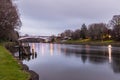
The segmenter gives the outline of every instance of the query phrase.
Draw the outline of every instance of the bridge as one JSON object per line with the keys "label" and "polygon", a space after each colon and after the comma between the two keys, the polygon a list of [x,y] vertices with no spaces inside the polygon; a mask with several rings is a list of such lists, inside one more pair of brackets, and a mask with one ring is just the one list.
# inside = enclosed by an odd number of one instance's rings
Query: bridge
{"label": "bridge", "polygon": [[48,42],[50,40],[50,36],[22,36],[17,40],[24,42]]}

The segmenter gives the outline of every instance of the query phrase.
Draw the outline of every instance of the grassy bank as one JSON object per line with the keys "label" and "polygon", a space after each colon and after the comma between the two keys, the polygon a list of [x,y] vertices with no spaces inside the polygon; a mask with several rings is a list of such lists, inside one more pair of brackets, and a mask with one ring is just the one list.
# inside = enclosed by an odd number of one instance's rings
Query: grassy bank
{"label": "grassy bank", "polygon": [[0,80],[28,80],[29,78],[29,74],[24,71],[21,70],[22,66],[19,64],[18,63],[14,58],[9,52],[10,51],[8,51],[2,46],[0,46]]}
{"label": "grassy bank", "polygon": [[81,40],[68,40],[62,43],[67,44],[75,44],[88,45],[107,45],[120,46],[120,42],[113,41],[113,40],[99,41],[93,41],[89,39],[85,39]]}

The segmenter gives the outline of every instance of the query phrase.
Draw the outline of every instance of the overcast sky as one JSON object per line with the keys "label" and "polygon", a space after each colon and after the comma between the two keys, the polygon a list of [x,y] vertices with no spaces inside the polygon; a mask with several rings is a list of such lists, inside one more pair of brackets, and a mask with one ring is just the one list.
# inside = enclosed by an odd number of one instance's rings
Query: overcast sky
{"label": "overcast sky", "polygon": [[79,29],[83,23],[87,24],[103,22],[108,23],[109,20],[111,20],[112,16],[120,14],[120,0],[20,0],[17,2],[20,15],[22,23],[22,26],[20,32],[25,34],[36,35],[51,35],[53,34],[57,35],[57,34],[62,32],[67,29],[76,30],[74,29]]}

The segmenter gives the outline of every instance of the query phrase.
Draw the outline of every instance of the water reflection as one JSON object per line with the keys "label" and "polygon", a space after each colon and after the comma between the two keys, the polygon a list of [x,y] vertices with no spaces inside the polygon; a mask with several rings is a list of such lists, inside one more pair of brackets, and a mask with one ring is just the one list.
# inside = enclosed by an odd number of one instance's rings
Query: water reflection
{"label": "water reflection", "polygon": [[45,48],[44,44],[39,45],[41,46],[41,51],[43,57],[45,53]]}
{"label": "water reflection", "polygon": [[32,43],[32,54],[36,53],[35,52],[35,45],[36,44]]}
{"label": "water reflection", "polygon": [[112,59],[111,57],[112,55],[111,56],[112,52],[112,48],[111,50],[112,46],[110,45],[108,45],[108,49],[109,57],[109,63],[111,63]]}
{"label": "water reflection", "polygon": [[[112,46],[111,56],[111,60],[112,60],[111,64],[114,72],[116,73],[120,73],[120,50],[119,52],[120,49],[119,48],[115,49],[114,50]],[[116,50],[117,50],[117,51],[116,52]]]}
{"label": "water reflection", "polygon": [[62,53],[61,52],[61,44],[58,44],[57,49],[58,50],[58,54]]}
{"label": "water reflection", "polygon": [[[119,57],[120,55],[118,55],[118,51],[116,56],[115,52],[112,56],[112,46],[110,45],[107,46],[109,47],[102,46],[104,47],[94,47],[94,50],[93,48],[92,50],[93,46],[89,46],[89,45],[82,46],[75,48],[71,48],[71,46],[69,46],[58,44],[54,44],[50,43],[49,46],[49,50],[50,56],[53,56],[56,49],[57,51],[56,55],[57,54],[60,53],[58,54],[65,53],[63,54],[67,57],[74,56],[78,58],[81,58],[82,62],[85,63],[87,62],[85,61],[89,61],[90,63],[97,64],[102,64],[107,63],[108,60],[109,62],[110,63],[115,65],[111,67],[115,67],[116,64],[117,67],[118,63],[116,62],[120,62],[119,59],[120,61]],[[22,56],[22,59],[26,59],[25,58],[28,60],[37,58],[37,56],[36,47],[38,47],[38,50],[40,45],[40,54],[41,52],[43,57],[47,52],[46,53],[47,47],[48,46],[45,46],[49,44],[45,44],[42,43],[37,45],[33,43],[31,45],[31,51],[32,55],[26,56]],[[107,50],[108,48],[108,52]],[[113,60],[113,62],[111,61]],[[113,59],[112,58],[113,56]]]}
{"label": "water reflection", "polygon": [[21,60],[25,60],[30,61],[32,59],[38,58],[37,57],[37,53],[35,52],[34,54],[26,55],[19,55],[19,59]]}
{"label": "water reflection", "polygon": [[[31,45],[27,47],[23,47],[23,50],[25,50],[25,53],[23,53],[20,49],[19,51],[19,55],[18,55],[20,60],[25,60],[29,61],[29,60],[37,58],[37,56],[36,47],[34,43],[33,43],[31,44],[30,44]],[[24,43],[24,45],[27,44],[29,45],[28,43]],[[21,52],[22,52],[22,53],[21,54]]]}
{"label": "water reflection", "polygon": [[90,46],[89,45],[85,45],[86,53],[89,53],[90,49]]}
{"label": "water reflection", "polygon": [[[100,64],[101,63],[105,63],[107,60],[108,59],[104,57],[106,56],[107,57],[105,53],[104,55],[104,52],[107,53],[107,51],[102,52],[104,51],[94,51],[90,50],[90,48],[89,47],[85,48],[86,47],[80,47],[83,49],[78,50],[80,49],[72,49],[68,47],[64,48],[62,48],[61,51],[65,53],[66,56],[73,56],[74,55],[78,57],[78,58],[81,57],[81,59],[83,62],[84,64],[88,58],[90,62],[93,63]],[[91,54],[91,52],[92,52],[92,53]]]}
{"label": "water reflection", "polygon": [[[81,46],[82,49],[72,49],[68,47],[61,48],[61,50],[64,54],[65,52],[65,55],[69,57],[69,56],[73,56],[74,55],[79,58],[81,58],[82,62],[85,63],[86,63],[87,59],[90,63],[97,64],[103,64],[107,63],[108,60],[110,64],[111,63],[112,68],[115,73],[120,73],[120,52],[118,51],[114,51],[113,55],[112,52],[112,46],[111,45],[107,45],[109,46],[105,48],[105,45],[104,48],[100,48],[99,46],[99,50],[96,50],[89,47],[91,46],[86,45],[86,46],[82,48]],[[108,52],[107,50],[108,47]]]}
{"label": "water reflection", "polygon": [[[31,46],[34,51],[33,51],[34,53],[37,52],[36,54],[37,59],[35,61],[35,54],[33,60],[34,61],[28,61],[30,62],[22,61],[26,64],[32,69],[37,72],[41,76],[41,80],[120,80],[120,53],[119,48],[113,47],[111,45],[105,46],[98,46],[80,45],[71,45],[59,44],[55,44],[49,43],[51,44],[40,43],[32,44]],[[29,60],[32,59],[32,57],[29,57]],[[117,74],[117,75],[115,74],[116,72]],[[40,52],[39,50],[40,47]],[[36,62],[35,64],[33,63]],[[58,54],[60,55],[57,55]],[[101,76],[102,75],[104,76]],[[97,78],[94,78],[95,77]]]}
{"label": "water reflection", "polygon": [[53,56],[54,46],[51,42],[50,45],[50,55]]}

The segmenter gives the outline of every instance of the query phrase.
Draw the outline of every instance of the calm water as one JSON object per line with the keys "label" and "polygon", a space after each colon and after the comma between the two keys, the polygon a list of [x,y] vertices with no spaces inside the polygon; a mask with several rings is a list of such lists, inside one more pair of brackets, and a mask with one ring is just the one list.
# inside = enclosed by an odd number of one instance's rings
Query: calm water
{"label": "calm water", "polygon": [[120,80],[120,49],[119,47],[105,46],[98,46],[80,45],[73,45],[57,44],[39,43],[33,43],[29,44],[31,45],[32,52],[37,54],[23,60],[23,63],[28,65],[30,69],[35,71],[35,72],[39,74],[40,78],[40,80]]}

